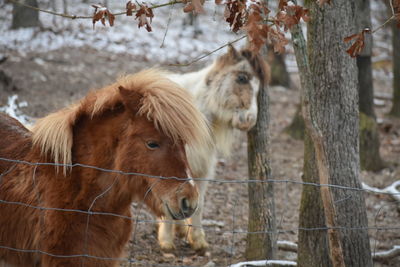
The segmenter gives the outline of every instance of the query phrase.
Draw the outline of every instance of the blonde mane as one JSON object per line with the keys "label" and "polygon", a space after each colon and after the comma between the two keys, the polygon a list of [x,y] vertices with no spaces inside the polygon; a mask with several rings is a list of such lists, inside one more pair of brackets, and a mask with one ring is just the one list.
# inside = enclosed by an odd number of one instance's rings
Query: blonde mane
{"label": "blonde mane", "polygon": [[181,140],[189,146],[201,148],[206,147],[211,145],[211,138],[209,128],[203,115],[197,110],[189,93],[178,85],[165,77],[163,72],[155,69],[149,69],[135,74],[122,77],[115,83],[102,89],[90,93],[78,103],[51,114],[39,120],[34,126],[32,130],[33,134],[33,144],[39,146],[43,154],[49,154],[55,163],[72,164],[71,153],[73,142],[73,127],[78,118],[84,115],[88,115],[92,117],[101,115],[104,111],[109,110],[122,102],[122,97],[118,88],[120,86],[138,93],[142,95],[141,106],[139,110],[139,114],[145,116],[150,120],[154,122],[155,127],[163,132],[168,136],[175,141]]}

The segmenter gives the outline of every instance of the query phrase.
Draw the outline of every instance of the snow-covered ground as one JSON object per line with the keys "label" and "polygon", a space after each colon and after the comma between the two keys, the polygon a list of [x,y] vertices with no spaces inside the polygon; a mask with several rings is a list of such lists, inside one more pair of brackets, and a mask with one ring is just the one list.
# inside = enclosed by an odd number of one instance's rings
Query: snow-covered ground
{"label": "snow-covered ground", "polygon": [[[27,28],[15,30],[10,30],[12,15],[12,5],[0,0],[0,56],[10,50],[17,51],[23,56],[29,52],[46,52],[71,47],[90,47],[100,51],[137,56],[141,60],[147,60],[161,65],[190,62],[194,59],[244,35],[243,31],[236,34],[230,31],[228,23],[223,19],[224,5],[218,6],[211,0],[205,2],[206,13],[198,16],[197,26],[189,25],[189,15],[182,11],[183,5],[177,4],[154,9],[154,17],[152,23],[153,32],[148,32],[143,28],[138,29],[138,22],[134,16],[130,17],[123,15],[116,16],[114,27],[104,26],[98,21],[93,29],[92,19],[78,19],[74,20],[39,12],[42,28]],[[391,61],[391,39],[389,27],[377,31],[374,35],[373,62],[378,64]],[[376,28],[390,16],[384,11],[386,8],[383,1],[371,1],[372,29]],[[68,15],[91,16],[94,10],[90,3],[82,3],[82,0],[69,0],[68,5]],[[392,73],[385,68],[374,68],[374,77],[380,77],[387,87],[391,86]],[[297,73],[297,66],[291,45],[287,46],[286,64],[290,73]],[[109,10],[113,13],[124,11],[126,1],[113,1],[109,0]],[[53,9],[49,1],[39,0],[39,6],[43,9],[49,10]],[[62,0],[55,0],[56,12],[63,13]],[[204,61],[208,61],[225,52],[225,48],[207,57]],[[145,1],[149,6],[168,2],[168,0]],[[241,40],[237,45],[239,47],[245,45],[245,40]],[[276,1],[271,1],[271,6],[276,5]],[[306,28],[303,22],[303,29],[306,34]],[[285,35],[290,40],[290,33]]]}
{"label": "snow-covered ground", "polygon": [[[206,14],[198,15],[198,30],[202,31],[194,38],[195,27],[191,25],[184,25],[184,19],[188,20],[188,15],[182,11],[183,5],[179,4],[153,9],[154,17],[151,25],[154,31],[148,32],[143,28],[138,29],[138,22],[135,18],[122,15],[116,16],[114,27],[104,26],[98,21],[94,30],[91,19],[78,19],[74,20],[40,12],[40,20],[42,24],[42,30],[30,28],[14,30],[10,30],[12,9],[12,4],[4,4],[0,11],[0,51],[17,50],[22,53],[33,51],[45,52],[66,47],[74,47],[89,46],[101,50],[118,53],[136,55],[147,58],[148,60],[163,63],[184,63],[218,47],[243,35],[243,33],[235,34],[230,31],[228,23],[224,22],[223,15],[223,7],[215,5],[213,0],[205,3]],[[84,4],[78,0],[70,0],[68,4],[68,13],[74,15],[89,16],[93,14],[94,8],[89,4]],[[109,1],[109,10],[113,13],[124,11],[126,1]],[[47,1],[38,1],[41,8],[51,10]],[[157,0],[155,1],[147,2],[149,6],[169,2],[165,0]],[[57,4],[57,11],[62,12],[61,1],[55,0]]]}
{"label": "snow-covered ground", "polygon": [[25,107],[29,104],[25,101],[19,102],[17,101],[18,97],[18,95],[13,95],[9,97],[8,96],[8,100],[7,105],[0,107],[0,112],[3,112],[15,118],[25,125],[28,125],[32,123],[32,118],[22,113],[21,109],[19,108]]}
{"label": "snow-covered ground", "polygon": [[[67,47],[77,47],[88,46],[101,50],[118,53],[136,55],[146,59],[164,64],[184,63],[190,61],[231,41],[235,40],[245,33],[241,32],[236,34],[230,31],[228,23],[223,18],[224,6],[217,6],[212,0],[204,2],[206,13],[198,16],[198,26],[188,25],[188,15],[182,11],[183,5],[177,4],[154,9],[154,17],[152,23],[153,31],[149,33],[143,28],[138,28],[138,21],[133,17],[128,17],[124,15],[116,16],[115,27],[104,26],[98,21],[94,30],[91,19],[78,19],[74,20],[40,12],[40,20],[42,24],[42,29],[35,29],[31,28],[14,30],[10,30],[12,13],[12,4],[4,4],[4,0],[0,0],[1,7],[0,12],[0,51],[18,50],[21,54],[32,51],[45,52]],[[374,34],[374,61],[390,60],[391,50],[390,35],[387,30],[380,30]],[[94,9],[90,3],[86,4],[79,0],[69,0],[68,5],[68,14],[86,16],[92,16]],[[372,15],[372,28],[375,28],[384,22],[389,16],[386,12],[381,12],[386,8],[382,1],[371,1]],[[126,1],[108,1],[110,12],[115,13],[124,11]],[[290,72],[297,72],[297,67],[292,53],[292,49],[289,45],[287,63]],[[39,1],[40,8],[52,10],[49,1]],[[149,6],[168,2],[168,0],[155,0],[153,1],[145,1]],[[62,13],[62,0],[56,0],[56,11]],[[213,58],[225,51],[222,50],[209,57]],[[201,31],[195,37],[195,31]],[[244,45],[244,39],[238,45]],[[273,0],[272,5],[276,4]],[[290,38],[289,34],[285,35]]]}

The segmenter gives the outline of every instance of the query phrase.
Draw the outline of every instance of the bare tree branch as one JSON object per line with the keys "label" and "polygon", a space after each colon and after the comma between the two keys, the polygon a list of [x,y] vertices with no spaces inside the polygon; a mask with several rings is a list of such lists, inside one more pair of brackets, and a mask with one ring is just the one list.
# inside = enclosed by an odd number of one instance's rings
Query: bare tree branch
{"label": "bare tree branch", "polygon": [[277,241],[278,249],[284,251],[294,252],[297,253],[298,249],[298,247],[296,243],[289,241],[283,240],[279,240],[281,241]]}
{"label": "bare tree branch", "polygon": [[[92,15],[90,16],[74,15],[56,12],[55,11],[47,10],[39,8],[29,5],[22,3],[16,0],[8,0],[11,2],[37,11],[46,13],[66,18],[73,19],[93,19]],[[152,5],[149,7],[153,9],[157,8],[172,5],[179,3],[184,3],[180,0],[175,0],[162,4],[156,5]],[[120,12],[113,14],[114,16],[125,15],[126,15],[126,11],[122,11],[124,12]],[[132,11],[135,13],[138,11]]]}
{"label": "bare tree branch", "polygon": [[396,257],[400,256],[400,245],[396,245],[398,246],[393,246],[393,248],[387,251],[383,251],[377,252],[372,255],[375,261],[384,262]]}
{"label": "bare tree branch", "polygon": [[[389,250],[372,253],[372,257],[374,261],[381,262],[386,262],[396,257],[400,256],[400,245],[396,245],[389,249]],[[283,251],[287,251],[297,253],[298,247],[296,243],[290,241],[282,240],[278,242],[278,249]]]}

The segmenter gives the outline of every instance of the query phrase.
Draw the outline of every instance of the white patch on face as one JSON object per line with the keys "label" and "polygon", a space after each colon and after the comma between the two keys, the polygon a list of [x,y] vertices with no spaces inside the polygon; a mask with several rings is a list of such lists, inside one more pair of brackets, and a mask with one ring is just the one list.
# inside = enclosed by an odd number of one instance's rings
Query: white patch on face
{"label": "white patch on face", "polygon": [[186,170],[187,175],[189,183],[193,186],[195,186],[195,184],[191,175],[190,176],[190,171],[188,170]]}
{"label": "white patch on face", "polygon": [[258,110],[257,99],[260,85],[260,81],[255,77],[253,77],[250,82],[251,86],[252,86],[253,92],[251,104],[251,106],[249,110],[249,113],[253,114],[256,118],[257,116]]}

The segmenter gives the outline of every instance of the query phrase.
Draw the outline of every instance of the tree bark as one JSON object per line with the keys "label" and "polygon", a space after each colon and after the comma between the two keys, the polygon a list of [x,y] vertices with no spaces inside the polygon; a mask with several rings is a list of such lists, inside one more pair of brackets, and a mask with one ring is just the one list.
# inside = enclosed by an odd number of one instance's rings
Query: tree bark
{"label": "tree bark", "polygon": [[[307,266],[314,267],[318,266],[323,267],[331,267],[332,264],[329,258],[329,243],[326,232],[324,230],[316,231],[306,231],[300,230],[298,234],[298,266]],[[301,229],[316,228],[322,228],[326,227],[325,217],[323,205],[321,198],[320,188],[314,186],[304,185],[302,191],[300,207],[299,228]],[[316,164],[314,146],[309,134],[305,134],[304,141],[304,160],[302,181],[308,183],[319,183],[319,177]]]}
{"label": "tree bark", "polygon": [[[324,4],[321,8],[317,2],[310,1],[311,20],[308,25],[308,64],[300,27],[296,27],[292,34],[296,57],[299,67],[303,93],[303,114],[308,132],[312,140],[314,151],[310,148],[310,143],[306,143],[305,158],[304,181],[312,181],[316,175],[316,169],[318,169],[319,182],[352,187],[361,188],[359,176],[358,117],[358,90],[356,62],[345,53],[346,49],[343,38],[355,32],[355,7],[354,2],[345,0],[334,0],[331,5]],[[331,188],[324,186],[320,186],[320,194],[316,193],[317,189],[311,189],[307,186],[302,194],[300,220],[298,266],[372,266],[370,247],[367,229],[367,220],[365,204],[362,192]],[[306,230],[307,227],[318,227],[322,224],[330,228],[326,231],[320,230]]]}
{"label": "tree bark", "polygon": [[[39,12],[36,10],[31,9],[15,3],[13,3],[12,22],[11,28],[14,29],[22,28],[27,27],[36,27],[40,25],[39,18]],[[20,2],[31,6],[38,7],[38,5],[37,0],[21,0]]]}
{"label": "tree bark", "polygon": [[[357,58],[358,76],[360,124],[360,160],[361,168],[370,171],[378,171],[384,168],[385,164],[381,158],[379,150],[380,145],[378,127],[374,110],[374,98],[373,79],[371,59],[372,49],[372,34],[365,34],[365,45],[363,50]],[[366,27],[371,29],[370,0],[357,0],[356,3],[357,7],[356,24],[356,31],[359,32]]]}
{"label": "tree bark", "polygon": [[[316,173],[319,177],[318,182],[323,185],[327,185],[331,179],[329,171],[330,167],[327,154],[327,149],[324,143],[322,131],[318,123],[312,116],[312,105],[310,105],[314,90],[314,86],[307,52],[305,48],[306,47],[305,40],[300,25],[296,25],[292,31],[292,36],[295,54],[299,70],[302,89],[301,102],[304,121],[308,133],[311,138],[314,150],[305,150],[310,153],[305,155],[305,162],[311,164],[305,166],[310,168],[310,172]],[[335,267],[345,267],[344,256],[340,240],[339,233],[335,228],[337,227],[336,216],[336,209],[333,202],[332,194],[329,187],[321,186],[317,195],[313,194],[314,190],[309,191],[309,197],[314,197],[313,201],[322,205],[320,209],[313,207],[312,209],[316,215],[315,220],[310,220],[306,217],[300,218],[300,223],[306,224],[314,221],[318,224],[322,222],[321,219],[325,222],[327,233],[326,239],[328,243],[328,247],[324,250],[324,246],[317,251],[317,255],[318,261],[307,259],[307,255],[311,255],[307,249],[311,247],[304,246],[299,248],[304,255],[298,253],[298,263],[306,262],[304,266],[310,266],[310,264],[320,264],[324,262],[320,259],[330,260]],[[309,212],[307,202],[311,199],[303,197],[302,199],[301,210],[303,214]],[[299,238],[302,237],[301,231],[315,231],[315,227],[308,227],[300,224],[299,231]],[[314,235],[314,242],[324,242],[324,235]],[[311,237],[304,232],[304,239]],[[322,211],[322,214],[317,214],[318,210]],[[312,159],[307,158],[308,154]]]}
{"label": "tree bark", "polygon": [[393,61],[393,102],[390,114],[391,115],[395,117],[400,117],[400,48],[399,50],[400,44],[400,28],[397,27],[395,21],[392,21],[392,42],[393,58],[392,63]]}
{"label": "tree bark", "polygon": [[253,260],[274,259],[277,251],[277,239],[275,215],[274,190],[273,183],[265,182],[271,179],[271,169],[269,147],[270,140],[269,131],[269,99],[267,85],[261,87],[258,96],[258,110],[257,123],[248,133],[248,157],[249,179],[263,181],[261,182],[248,184],[249,200],[249,205],[248,232],[265,232],[259,234],[249,233],[247,236],[247,242],[245,256],[247,260]]}

